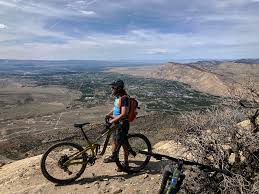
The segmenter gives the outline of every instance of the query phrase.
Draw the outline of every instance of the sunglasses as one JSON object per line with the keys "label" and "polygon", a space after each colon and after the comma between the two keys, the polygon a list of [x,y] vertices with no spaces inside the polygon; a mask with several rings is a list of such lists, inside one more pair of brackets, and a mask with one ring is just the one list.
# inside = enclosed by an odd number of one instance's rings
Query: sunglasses
{"label": "sunglasses", "polygon": [[117,89],[117,87],[113,86],[112,85],[112,89]]}

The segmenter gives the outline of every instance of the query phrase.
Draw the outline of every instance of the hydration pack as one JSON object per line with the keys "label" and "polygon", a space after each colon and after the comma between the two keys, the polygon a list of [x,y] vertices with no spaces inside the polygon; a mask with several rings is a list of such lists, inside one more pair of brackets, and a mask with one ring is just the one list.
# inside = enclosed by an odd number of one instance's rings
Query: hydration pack
{"label": "hydration pack", "polygon": [[125,95],[125,96],[120,97],[119,104],[120,108],[121,106],[121,101],[123,98],[127,98],[128,100],[128,107],[127,118],[129,122],[133,122],[136,118],[137,114],[137,109],[139,108],[138,106],[138,102],[135,98],[128,96]]}

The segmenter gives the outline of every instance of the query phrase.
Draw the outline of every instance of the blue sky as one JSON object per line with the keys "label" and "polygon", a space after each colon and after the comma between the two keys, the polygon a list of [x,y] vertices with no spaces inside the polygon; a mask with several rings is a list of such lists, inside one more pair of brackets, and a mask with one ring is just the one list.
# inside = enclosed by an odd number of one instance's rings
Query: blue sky
{"label": "blue sky", "polygon": [[114,60],[161,60],[206,59],[259,58],[259,0],[142,0],[26,0],[0,0],[0,58],[19,59],[79,59]]}

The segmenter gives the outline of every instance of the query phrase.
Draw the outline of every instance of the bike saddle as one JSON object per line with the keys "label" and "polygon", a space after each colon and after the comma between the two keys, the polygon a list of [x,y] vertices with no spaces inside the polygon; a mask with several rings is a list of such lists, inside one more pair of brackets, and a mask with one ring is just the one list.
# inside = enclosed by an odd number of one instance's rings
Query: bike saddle
{"label": "bike saddle", "polygon": [[74,126],[76,128],[81,128],[86,125],[91,123],[87,122],[85,123],[75,123]]}

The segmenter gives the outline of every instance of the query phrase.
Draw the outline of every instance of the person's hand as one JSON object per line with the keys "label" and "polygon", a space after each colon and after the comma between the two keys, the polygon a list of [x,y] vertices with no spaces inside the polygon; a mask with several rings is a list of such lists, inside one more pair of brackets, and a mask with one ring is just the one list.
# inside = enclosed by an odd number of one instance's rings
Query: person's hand
{"label": "person's hand", "polygon": [[109,123],[110,118],[109,115],[106,115],[105,118],[105,124]]}
{"label": "person's hand", "polygon": [[114,117],[111,115],[107,114],[105,117],[106,120],[112,119]]}

